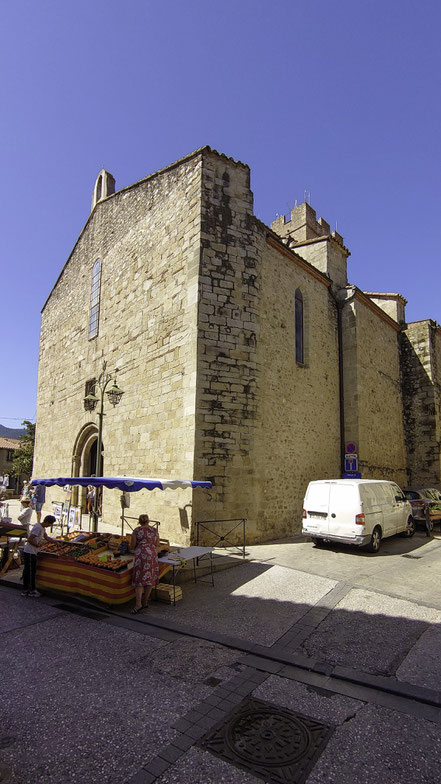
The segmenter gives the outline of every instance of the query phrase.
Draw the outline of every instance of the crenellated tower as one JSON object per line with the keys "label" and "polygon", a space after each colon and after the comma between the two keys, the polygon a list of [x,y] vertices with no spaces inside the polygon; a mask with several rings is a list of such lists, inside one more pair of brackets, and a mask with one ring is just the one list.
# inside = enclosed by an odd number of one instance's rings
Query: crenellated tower
{"label": "crenellated tower", "polygon": [[329,223],[321,217],[317,220],[315,210],[306,202],[292,209],[290,219],[286,220],[286,216],[281,216],[271,223],[271,229],[285,240],[287,245],[303,258],[329,277],[337,288],[344,288],[347,284],[347,259],[350,254],[348,249],[343,245],[343,237],[336,231],[331,232]]}

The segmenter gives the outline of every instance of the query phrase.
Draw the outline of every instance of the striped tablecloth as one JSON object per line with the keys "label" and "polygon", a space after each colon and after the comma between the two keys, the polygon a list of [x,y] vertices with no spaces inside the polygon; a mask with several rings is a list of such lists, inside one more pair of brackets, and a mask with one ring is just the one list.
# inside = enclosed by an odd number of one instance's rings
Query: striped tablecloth
{"label": "striped tablecloth", "polygon": [[[131,583],[133,566],[119,573],[112,572],[101,568],[86,564],[82,564],[71,558],[56,557],[38,553],[36,580],[37,588],[92,597],[107,604],[122,604],[134,598],[135,592]],[[165,574],[171,567],[164,564],[159,564],[159,577]]]}

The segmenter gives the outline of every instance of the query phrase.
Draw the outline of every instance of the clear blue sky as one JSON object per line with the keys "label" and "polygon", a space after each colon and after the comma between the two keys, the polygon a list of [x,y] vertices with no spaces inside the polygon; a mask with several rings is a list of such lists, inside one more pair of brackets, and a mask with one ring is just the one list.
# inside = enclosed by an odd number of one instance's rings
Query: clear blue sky
{"label": "clear blue sky", "polygon": [[429,317],[441,322],[441,298],[439,282],[440,166],[441,3],[437,0],[223,0],[16,0],[2,3],[0,42],[1,146],[0,150],[2,310],[3,328],[0,398],[0,423],[19,428],[22,419],[35,417],[40,311],[89,214],[92,188],[102,166],[114,174],[119,190],[206,144],[250,165],[256,215],[267,224],[310,194],[311,205],[342,234],[350,250],[349,279],[363,290],[397,292],[407,297],[407,321]]}

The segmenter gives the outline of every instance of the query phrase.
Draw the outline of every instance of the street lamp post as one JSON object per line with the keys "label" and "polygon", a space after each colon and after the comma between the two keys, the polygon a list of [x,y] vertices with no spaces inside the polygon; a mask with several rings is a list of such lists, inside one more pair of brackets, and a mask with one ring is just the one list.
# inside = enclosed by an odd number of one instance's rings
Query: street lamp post
{"label": "street lamp post", "polygon": [[[94,411],[99,402],[98,419],[98,432],[95,477],[101,476],[102,466],[101,456],[102,444],[102,432],[104,412],[104,394],[106,393],[109,401],[114,407],[118,405],[124,393],[116,384],[116,379],[113,379],[113,384],[108,390],[107,388],[112,380],[112,375],[106,372],[107,364],[104,360],[102,371],[95,385],[95,392],[98,388],[99,396],[97,396],[93,393],[88,394],[84,399],[84,407],[86,411]],[[97,533],[98,527],[98,488],[96,488],[94,497],[93,514],[93,531]]]}

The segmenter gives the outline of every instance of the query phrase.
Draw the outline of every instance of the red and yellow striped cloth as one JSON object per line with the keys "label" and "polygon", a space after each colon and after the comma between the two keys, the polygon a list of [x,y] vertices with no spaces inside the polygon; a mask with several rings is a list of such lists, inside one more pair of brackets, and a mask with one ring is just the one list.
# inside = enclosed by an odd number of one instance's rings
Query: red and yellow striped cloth
{"label": "red and yellow striped cloth", "polygon": [[[132,577],[132,567],[120,573],[111,572],[104,569],[86,564],[81,564],[72,559],[39,554],[37,562],[36,587],[54,591],[93,597],[107,604],[122,604],[134,598],[135,592],[131,583]],[[159,578],[172,567],[159,563]]]}

